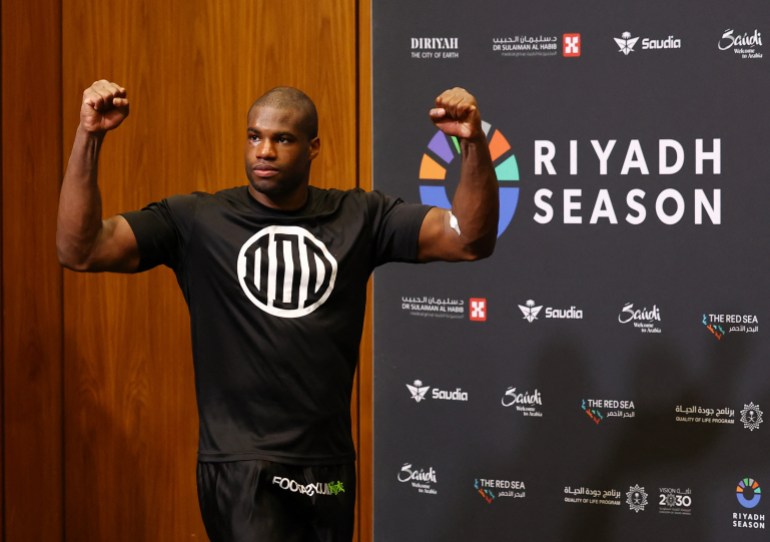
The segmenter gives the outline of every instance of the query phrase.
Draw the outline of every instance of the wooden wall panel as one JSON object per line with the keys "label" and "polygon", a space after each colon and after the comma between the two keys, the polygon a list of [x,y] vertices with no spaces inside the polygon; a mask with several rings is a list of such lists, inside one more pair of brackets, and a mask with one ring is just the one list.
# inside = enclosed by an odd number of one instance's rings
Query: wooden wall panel
{"label": "wooden wall panel", "polygon": [[60,12],[58,0],[3,0],[2,7],[2,360],[3,497],[3,537],[9,541],[36,540],[59,541],[62,533],[61,358],[61,273],[56,256],[54,239],[59,180],[61,175],[60,42]]}
{"label": "wooden wall panel", "polygon": [[[373,457],[373,331],[371,286],[368,293],[368,309],[362,339],[358,376],[358,395],[356,403],[358,411],[358,476],[359,482],[358,505],[359,532],[360,542],[370,542],[373,538]],[[368,191],[372,188],[373,148],[372,117],[371,16],[371,0],[359,0],[358,15],[358,147],[358,176],[360,186]]]}
{"label": "wooden wall panel", "polygon": [[[217,189],[244,183],[242,152],[246,112],[253,98],[278,83],[299,86],[315,100],[320,112],[322,151],[314,166],[313,183],[322,186],[353,187],[356,180],[356,25],[354,0],[288,1],[278,3],[249,0],[164,0],[117,0],[109,2],[63,0],[63,47],[64,145],[68,149],[74,135],[82,90],[98,77],[116,80],[128,89],[132,114],[120,129],[106,138],[100,169],[105,215],[133,208],[172,193]],[[206,540],[198,513],[194,478],[197,431],[186,308],[169,270],[154,270],[139,276],[87,276],[66,272],[64,280],[66,540]]]}

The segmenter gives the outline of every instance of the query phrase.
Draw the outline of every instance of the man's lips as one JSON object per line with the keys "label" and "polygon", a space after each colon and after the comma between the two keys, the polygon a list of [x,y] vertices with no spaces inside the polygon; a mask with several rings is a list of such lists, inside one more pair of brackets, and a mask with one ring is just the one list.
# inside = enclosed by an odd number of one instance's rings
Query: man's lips
{"label": "man's lips", "polygon": [[277,174],[279,171],[278,169],[272,166],[266,165],[256,165],[252,167],[252,171],[259,177],[264,178],[271,177]]}

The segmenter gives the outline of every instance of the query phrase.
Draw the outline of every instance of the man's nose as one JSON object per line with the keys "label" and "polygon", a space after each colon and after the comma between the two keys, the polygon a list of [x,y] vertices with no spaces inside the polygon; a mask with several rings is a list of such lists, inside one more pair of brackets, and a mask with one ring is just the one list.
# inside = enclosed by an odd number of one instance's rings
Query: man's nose
{"label": "man's nose", "polygon": [[265,138],[259,142],[256,149],[257,157],[262,158],[275,158],[275,148],[273,144],[269,139]]}

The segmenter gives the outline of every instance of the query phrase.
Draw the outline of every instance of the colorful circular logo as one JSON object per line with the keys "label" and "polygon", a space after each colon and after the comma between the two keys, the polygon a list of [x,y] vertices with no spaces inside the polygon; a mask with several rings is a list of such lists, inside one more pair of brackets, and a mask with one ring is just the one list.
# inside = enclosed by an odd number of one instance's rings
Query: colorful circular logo
{"label": "colorful circular logo", "polygon": [[736,488],[736,496],[738,501],[743,507],[748,509],[756,507],[758,505],[761,498],[761,489],[758,483],[751,478],[745,478],[739,482]]}
{"label": "colorful circular logo", "polygon": [[[448,136],[438,129],[427,146],[427,151],[423,154],[419,175],[420,183],[419,190],[422,203],[448,209],[451,207],[447,184],[449,167],[454,163],[458,163],[461,153],[459,140],[453,136]],[[519,180],[519,170],[516,156],[511,150],[511,146],[503,134],[488,123],[483,121],[482,126],[489,143],[489,147],[499,185],[500,210],[497,236],[500,237],[510,224],[514,216],[519,197],[519,187],[515,185]],[[459,166],[451,172],[459,180]]]}

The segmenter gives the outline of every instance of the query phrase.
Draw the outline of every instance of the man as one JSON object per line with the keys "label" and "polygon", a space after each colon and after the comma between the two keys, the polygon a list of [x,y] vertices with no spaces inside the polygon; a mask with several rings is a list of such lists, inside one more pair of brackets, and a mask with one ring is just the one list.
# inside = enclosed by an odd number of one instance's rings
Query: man
{"label": "man", "polygon": [[498,216],[498,188],[476,100],[460,87],[441,93],[428,115],[445,134],[459,138],[462,150],[461,178],[450,210],[406,203],[376,192],[324,190],[309,186],[310,166],[320,149],[315,106],[303,92],[282,86],[260,97],[249,110],[244,155],[248,185],[215,193],[173,196],[138,210],[102,220],[97,175],[98,157],[105,133],[120,126],[130,110],[125,88],[102,79],[84,91],[78,130],[62,185],[58,218],[57,247],[61,264],[76,271],[138,272],[163,264],[174,270],[190,311],[199,418],[198,492],[203,519],[211,541],[348,541],[352,538],[355,483],[349,407],[364,313],[366,282],[375,267],[387,262],[468,261],[490,256],[495,245]]}

